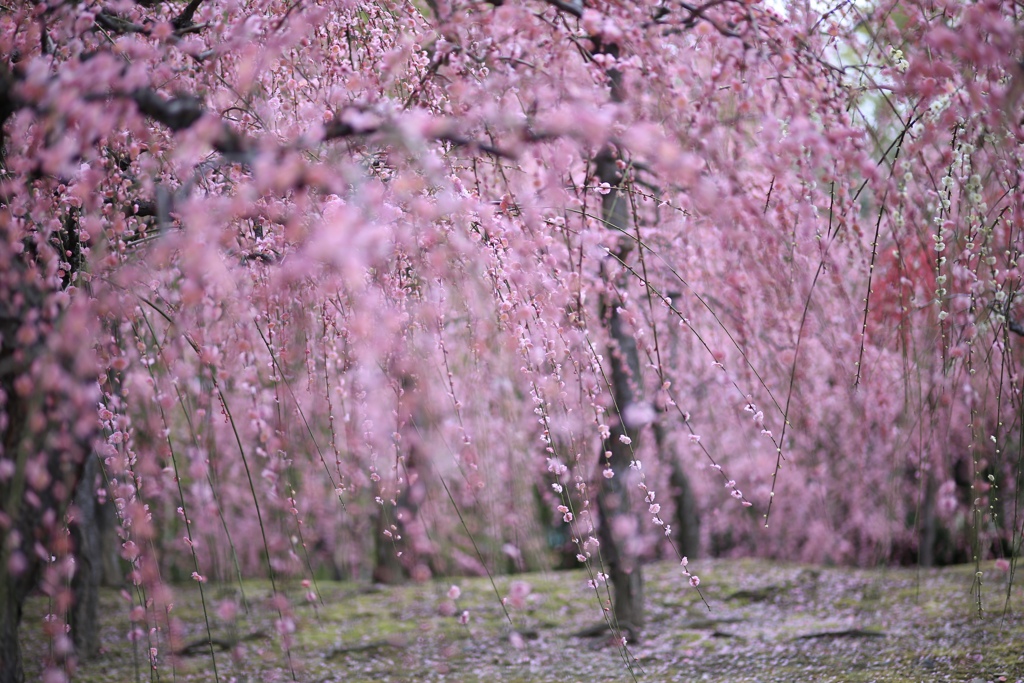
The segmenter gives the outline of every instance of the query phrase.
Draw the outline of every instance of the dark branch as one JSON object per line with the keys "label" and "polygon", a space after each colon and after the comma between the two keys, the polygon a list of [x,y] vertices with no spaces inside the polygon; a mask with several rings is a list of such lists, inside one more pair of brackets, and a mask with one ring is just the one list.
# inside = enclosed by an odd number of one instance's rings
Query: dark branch
{"label": "dark branch", "polygon": [[191,0],[178,16],[171,22],[176,31],[184,31],[194,26],[193,19],[195,14],[203,0]]}
{"label": "dark branch", "polygon": [[16,81],[15,77],[4,64],[0,63],[0,127],[5,124],[8,118],[21,108],[24,104],[16,95],[14,91]]}
{"label": "dark branch", "polygon": [[[96,25],[107,31],[117,34],[129,34],[136,33],[148,36],[152,36],[152,25],[147,22],[147,24],[138,24],[128,20],[109,10],[103,9],[95,18]],[[203,0],[192,0],[177,17],[171,21],[174,36],[179,37],[202,30],[207,24],[195,24],[193,20],[195,13]]]}
{"label": "dark branch", "polygon": [[[142,113],[176,132],[189,128],[204,115],[205,109],[197,97],[187,94],[167,98],[149,88],[135,90],[131,96]],[[213,142],[214,149],[234,161],[247,161],[252,147],[249,140],[224,124],[219,135]],[[323,141],[335,140],[380,132],[383,126],[357,127],[336,117],[325,126]],[[477,150],[499,158],[514,158],[513,154],[485,143],[468,139],[453,132],[444,132],[434,136],[437,140]]]}
{"label": "dark branch", "polygon": [[[451,131],[446,131],[433,136],[436,140],[450,143],[456,146],[470,148],[498,158],[510,159],[515,158],[514,154],[486,143],[470,139]],[[335,117],[326,125],[324,133],[324,141],[340,139],[364,135],[370,135],[381,131],[384,127],[383,125],[360,127],[358,128],[347,122]]]}
{"label": "dark branch", "polygon": [[498,158],[511,159],[515,158],[514,154],[485,143],[468,139],[453,133],[445,133],[436,137],[440,141],[448,142],[456,146],[465,147],[485,153]]}
{"label": "dark branch", "polygon": [[[11,73],[6,64],[0,63],[0,167],[4,167],[5,153],[5,141],[4,126],[9,118],[25,105],[14,92],[16,81],[15,76]],[[0,197],[0,201],[8,201],[6,197]]]}
{"label": "dark branch", "polygon": [[720,5],[733,1],[734,0],[712,0],[706,4],[701,6],[695,6],[685,2],[679,2],[679,5],[691,15],[682,24],[687,27],[692,27],[700,20],[708,21],[721,35],[736,38],[742,37],[729,27],[722,26],[718,21],[707,15],[707,11]]}
{"label": "dark branch", "polygon": [[106,10],[103,10],[94,17],[96,24],[109,31],[120,34],[139,33],[149,35],[150,30],[143,26],[129,21],[122,18],[117,15]]}
{"label": "dark branch", "polygon": [[357,130],[354,126],[335,117],[325,126],[324,141],[350,137],[362,133],[369,133],[376,132],[376,128],[365,130]]}
{"label": "dark branch", "polygon": [[171,99],[165,98],[154,90],[147,88],[143,88],[135,91],[132,96],[140,111],[147,116],[165,125],[175,132],[190,128],[205,112],[199,99],[191,95],[180,95]]}
{"label": "dark branch", "polygon": [[990,303],[989,308],[996,313],[1002,315],[1008,330],[1019,336],[1024,336],[1024,326],[1018,321],[1011,316],[1011,310],[1015,295],[1011,293],[1010,297],[1006,300],[1005,304],[1001,305],[997,302]]}
{"label": "dark branch", "polygon": [[582,5],[566,2],[563,0],[544,0],[549,4],[555,7],[561,11],[572,15],[577,18],[582,18],[583,10]]}

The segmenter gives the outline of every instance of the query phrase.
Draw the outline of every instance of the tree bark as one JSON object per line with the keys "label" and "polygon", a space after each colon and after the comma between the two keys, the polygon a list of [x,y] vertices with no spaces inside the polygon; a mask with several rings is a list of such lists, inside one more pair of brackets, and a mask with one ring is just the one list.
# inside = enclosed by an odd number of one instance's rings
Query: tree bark
{"label": "tree bark", "polygon": [[21,683],[25,680],[18,636],[18,632],[25,600],[35,580],[35,574],[27,572],[16,577],[7,576],[0,588],[0,636],[0,683]]}
{"label": "tree bark", "polygon": [[920,523],[920,534],[918,562],[921,567],[932,567],[935,563],[935,554],[938,526],[938,522],[935,507],[936,488],[933,476],[929,472],[921,475],[926,477],[924,489],[924,497],[921,503],[920,515],[922,519]]}
{"label": "tree bark", "polygon": [[654,435],[662,462],[671,460],[670,484],[675,505],[675,541],[680,555],[693,559],[700,557],[700,518],[697,500],[694,494],[687,474],[676,454],[670,451],[670,446],[666,442],[665,429],[661,419],[653,424]]}
{"label": "tree bark", "polygon": [[97,500],[97,526],[100,539],[100,585],[110,588],[118,588],[124,584],[125,572],[121,566],[120,551],[120,539],[118,535],[119,524],[113,502],[109,497],[106,501],[101,503]]}
{"label": "tree bark", "polygon": [[[643,583],[639,557],[641,524],[634,502],[636,492],[631,466],[639,433],[637,426],[628,424],[623,418],[632,406],[640,402],[641,382],[639,356],[635,339],[626,328],[619,311],[622,302],[611,293],[619,283],[611,282],[601,300],[601,315],[611,340],[610,356],[611,389],[619,423],[611,427],[609,438],[603,441],[600,458],[600,468],[610,467],[615,475],[610,479],[601,477],[597,500],[601,521],[599,529],[603,560],[614,588],[614,613],[616,626],[629,642],[637,642],[644,623]],[[611,150],[605,148],[595,160],[598,180],[613,188],[603,198],[602,219],[607,227],[621,235],[626,233],[629,223],[628,200],[621,188],[623,178]],[[632,246],[628,237],[619,240],[618,259],[624,259]]]}
{"label": "tree bark", "polygon": [[422,580],[430,576],[431,549],[421,536],[420,509],[426,499],[425,471],[421,465],[423,445],[419,430],[428,428],[430,421],[416,388],[417,382],[414,375],[402,372],[398,399],[396,431],[402,436],[399,445],[401,456],[396,464],[396,480],[400,489],[393,506],[385,499],[378,512],[375,567],[373,573],[375,581],[387,584],[399,583],[408,578]]}
{"label": "tree bark", "polygon": [[603,443],[604,452],[601,457],[601,467],[610,466],[615,474],[611,479],[603,479],[596,499],[601,520],[598,532],[601,544],[602,558],[613,586],[615,624],[629,642],[638,642],[644,621],[643,581],[636,540],[640,532],[639,520],[633,510],[633,484],[630,480],[629,464],[634,456],[618,438],[622,435],[629,436],[630,431],[619,425],[611,430],[611,437]]}
{"label": "tree bark", "polygon": [[698,505],[687,475],[680,463],[674,460],[670,481],[675,497],[677,535],[676,540],[678,548],[680,554],[691,559],[701,557],[700,538],[700,519]]}
{"label": "tree bark", "polygon": [[[55,284],[35,276],[35,265],[30,262],[39,255],[39,244],[23,238],[24,251],[19,255],[3,254],[5,276],[0,284],[0,456],[15,469],[0,482],[0,507],[3,535],[0,545],[0,683],[20,683],[24,678],[18,631],[25,601],[44,571],[38,547],[62,556],[67,545],[59,540],[61,522],[81,478],[83,464],[97,426],[91,425],[88,434],[74,428],[76,412],[95,402],[90,396],[96,379],[76,358],[74,345],[61,345],[60,318],[66,309],[54,304]],[[71,263],[71,271],[81,265],[81,248],[76,215],[72,212],[63,219],[62,228],[49,235],[60,244],[59,256]],[[63,384],[38,388],[37,368],[46,367],[63,374]],[[0,250],[12,242],[7,226],[0,222]],[[26,341],[20,333],[26,320],[34,320],[35,334]],[[0,104],[0,128],[6,111]],[[36,475],[30,477],[30,462]],[[61,283],[67,287],[70,277]]]}
{"label": "tree bark", "polygon": [[72,579],[74,599],[70,617],[71,634],[78,656],[84,659],[94,658],[99,649],[98,594],[102,571],[102,541],[99,524],[99,506],[96,494],[96,486],[99,475],[99,460],[95,454],[90,454],[84,463],[82,475],[75,492],[75,518],[71,526],[75,557],[75,572]]}
{"label": "tree bark", "polygon": [[[35,531],[31,520],[38,517],[38,510],[29,510],[25,502],[24,466],[21,456],[27,447],[25,433],[30,408],[27,399],[15,390],[15,382],[19,375],[26,370],[24,361],[18,363],[16,359],[26,351],[17,344],[17,332],[25,310],[12,305],[11,298],[0,291],[0,393],[5,399],[0,405],[0,444],[4,458],[17,464],[18,469],[13,476],[0,481],[0,510],[5,518],[3,541],[0,545],[0,683],[22,683],[24,676],[18,633],[24,604],[29,592],[37,581],[39,560],[32,547]],[[11,570],[15,554],[25,566],[18,570]],[[0,240],[7,237],[0,232]]]}

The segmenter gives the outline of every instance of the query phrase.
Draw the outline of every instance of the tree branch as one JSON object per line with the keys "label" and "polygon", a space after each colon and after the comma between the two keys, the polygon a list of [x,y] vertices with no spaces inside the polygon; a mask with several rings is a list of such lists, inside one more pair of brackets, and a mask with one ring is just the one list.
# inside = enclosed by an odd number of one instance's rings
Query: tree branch
{"label": "tree branch", "polygon": [[563,0],[544,0],[548,4],[556,8],[577,18],[582,18],[583,8],[581,4],[570,3]]}
{"label": "tree branch", "polygon": [[[25,103],[14,93],[16,81],[15,75],[11,73],[6,64],[0,62],[0,167],[5,167],[5,139],[4,126],[9,118],[16,112],[23,107]],[[8,201],[4,197],[2,201]]]}
{"label": "tree branch", "polygon": [[[150,22],[146,24],[138,24],[128,20],[109,10],[103,9],[96,15],[95,20],[96,25],[110,32],[118,34],[129,34],[136,33],[148,36],[152,35],[152,26]],[[192,0],[177,17],[171,21],[174,37],[180,37],[189,33],[196,33],[208,24],[195,24],[193,20],[195,13],[203,0]]]}
{"label": "tree branch", "polygon": [[203,0],[191,0],[178,16],[171,22],[176,31],[184,31],[194,26],[193,19],[195,14]]}
{"label": "tree branch", "polygon": [[203,116],[204,109],[199,99],[191,95],[179,95],[169,100],[150,88],[142,88],[132,92],[132,97],[141,112],[147,116],[163,124],[175,132],[187,129]]}
{"label": "tree branch", "polygon": [[0,127],[6,123],[7,119],[23,106],[24,104],[16,95],[14,91],[16,80],[14,76],[5,64],[0,63]]}
{"label": "tree branch", "polygon": [[139,34],[149,35],[150,31],[147,27],[128,21],[113,13],[106,10],[101,10],[95,17],[95,23],[99,26],[109,31],[120,34],[141,33]]}

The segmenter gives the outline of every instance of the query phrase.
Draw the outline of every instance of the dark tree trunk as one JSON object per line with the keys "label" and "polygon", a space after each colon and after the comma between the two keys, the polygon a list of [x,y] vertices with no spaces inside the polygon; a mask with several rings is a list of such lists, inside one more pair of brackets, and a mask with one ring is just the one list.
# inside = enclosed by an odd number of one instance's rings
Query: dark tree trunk
{"label": "dark tree trunk", "polygon": [[[626,330],[618,309],[622,304],[615,292],[625,281],[608,281],[600,302],[602,322],[607,326],[610,338],[611,389],[618,421],[602,445],[600,469],[610,466],[615,475],[610,480],[601,476],[596,503],[601,519],[599,530],[603,559],[614,587],[614,607],[615,625],[630,642],[638,642],[644,619],[643,585],[640,561],[640,545],[641,520],[633,500],[638,494],[630,466],[633,458],[640,426],[628,424],[624,418],[641,399],[642,384],[638,351],[634,337]],[[605,264],[612,267],[615,261],[624,261],[633,246],[633,237],[630,231],[630,209],[628,196],[623,188],[624,177],[618,165],[618,156],[607,146],[594,159],[597,181],[609,184],[611,190],[603,196],[601,220],[606,227],[616,234],[618,246]],[[611,98],[615,103],[624,101],[626,93],[621,72],[612,67],[607,72],[611,88]],[[594,52],[618,57],[619,46],[595,40]],[[605,270],[606,279],[610,277],[609,269]]]}
{"label": "dark tree trunk", "polygon": [[120,565],[120,539],[118,533],[119,525],[113,501],[108,498],[105,502],[97,502],[97,515],[96,519],[98,532],[100,539],[100,585],[110,588],[117,588],[124,584],[125,572]]}
{"label": "dark tree trunk", "polygon": [[675,541],[680,555],[693,559],[700,557],[700,516],[696,497],[693,492],[688,476],[679,459],[666,442],[664,424],[659,420],[652,426],[659,453],[663,462],[670,458],[672,465],[670,484],[675,505]]}
{"label": "dark tree trunk", "polygon": [[[34,397],[22,397],[13,388],[11,379],[19,374],[15,372],[0,378],[0,389],[8,399],[3,407],[6,424],[0,435],[3,454],[18,463],[40,451],[46,453],[46,464],[50,485],[43,490],[31,489],[23,468],[0,485],[0,509],[6,517],[10,536],[5,533],[0,550],[0,683],[20,683],[25,680],[18,635],[24,604],[30,593],[37,586],[42,570],[37,544],[45,544],[55,530],[44,521],[49,516],[42,511],[52,511],[54,519],[62,519],[69,503],[59,492],[76,488],[81,472],[81,454],[71,449],[61,451],[45,441],[49,430],[59,431],[52,423],[38,433],[31,431],[28,416],[38,408],[33,402]],[[17,356],[13,349],[0,343],[0,367]],[[5,342],[14,335],[5,335],[0,327],[0,342]],[[23,565],[12,571],[14,563]],[[63,397],[45,397],[56,401]],[[0,318],[5,317],[0,309]],[[10,543],[16,537],[18,542]]]}
{"label": "dark tree trunk", "polygon": [[935,563],[935,554],[938,524],[935,508],[935,497],[936,493],[934,479],[930,472],[921,474],[926,478],[923,499],[920,504],[920,518],[918,564],[923,567],[932,567]]}
{"label": "dark tree trunk", "polygon": [[[24,603],[38,578],[38,556],[33,551],[32,542],[36,535],[32,520],[39,517],[39,510],[30,510],[25,503],[23,465],[15,474],[0,483],[0,510],[7,518],[7,524],[0,547],[0,683],[23,683],[24,675],[18,634]],[[27,400],[15,391],[14,382],[23,367],[17,367],[14,372],[0,373],[0,390],[6,399],[0,406],[3,410],[0,421],[0,442],[4,456],[15,462],[19,461],[19,455],[30,446],[25,443],[25,431],[29,409]],[[0,301],[0,368],[15,366],[15,360],[23,350],[13,345],[22,311],[11,312],[5,309],[6,301]],[[15,554],[25,566],[19,570],[11,571]],[[16,535],[20,542],[10,543],[11,537],[7,534]]]}
{"label": "dark tree trunk", "polygon": [[380,507],[378,515],[374,580],[386,584],[398,583],[408,578],[423,580],[430,576],[430,550],[424,543],[422,536],[421,509],[426,499],[426,484],[420,464],[423,457],[421,431],[427,431],[431,419],[420,402],[422,398],[417,394],[415,375],[402,373],[397,410],[397,430],[401,437],[400,445],[401,451],[396,473],[400,489],[393,507],[387,499]]}
{"label": "dark tree trunk", "polygon": [[[3,516],[3,537],[0,546],[0,683],[20,683],[24,678],[18,631],[25,601],[39,581],[43,564],[37,549],[41,546],[59,555],[66,551],[59,527],[81,478],[83,463],[95,430],[74,429],[82,410],[95,409],[95,379],[75,355],[80,350],[61,337],[60,320],[63,310],[53,302],[53,284],[34,275],[36,268],[31,262],[39,253],[39,243],[26,238],[21,241],[26,248],[20,255],[2,254],[4,278],[0,279],[0,454],[15,469],[0,482],[0,512]],[[59,255],[71,264],[71,271],[81,266],[82,252],[76,215],[72,211],[50,237],[60,245]],[[56,381],[39,390],[38,371],[42,366],[63,373],[61,389]],[[33,320],[37,335],[25,342],[20,332],[26,320]],[[34,459],[45,468],[45,477],[29,477],[29,462]],[[0,249],[9,245],[8,227],[0,221]],[[3,94],[5,74],[0,71],[0,100]],[[0,128],[7,112],[0,102]],[[61,283],[67,287],[71,275]]]}
{"label": "dark tree trunk", "polygon": [[689,482],[688,476],[680,463],[674,461],[670,481],[675,497],[677,535],[676,540],[678,548],[680,554],[691,559],[701,557],[700,540],[700,519],[697,501]]}
{"label": "dark tree trunk", "polygon": [[75,491],[75,519],[71,526],[75,557],[75,572],[72,579],[74,599],[70,617],[71,634],[78,656],[85,659],[93,658],[99,650],[98,593],[102,571],[102,541],[99,524],[99,506],[96,494],[97,481],[100,475],[98,457],[92,454],[86,458],[81,479]]}
{"label": "dark tree trunk", "polygon": [[0,587],[0,638],[0,683],[21,683],[25,680],[18,636],[19,625],[21,620],[24,602],[35,580],[34,574],[25,573],[17,577],[9,577]]}
{"label": "dark tree trunk", "polygon": [[[643,583],[639,558],[641,523],[635,503],[637,492],[631,467],[639,433],[639,425],[629,425],[623,416],[629,415],[632,407],[640,402],[641,382],[639,357],[635,339],[626,328],[619,311],[622,303],[614,293],[623,282],[609,282],[601,300],[602,322],[607,326],[611,342],[609,351],[611,390],[618,423],[612,427],[610,437],[603,442],[600,457],[600,468],[610,467],[615,475],[609,479],[601,477],[597,500],[601,521],[599,532],[603,559],[614,587],[614,611],[616,626],[632,643],[638,641],[644,620]],[[611,185],[611,191],[603,197],[602,220],[608,228],[620,234],[616,257],[623,261],[631,248],[632,242],[628,232],[629,221],[628,198],[621,188],[623,178],[611,150],[605,149],[595,160],[597,180]]]}
{"label": "dark tree trunk", "polygon": [[399,534],[393,531],[388,535],[384,531],[390,531],[389,526],[393,524],[398,527],[394,519],[394,507],[388,512],[384,507],[390,504],[386,501],[378,509],[375,539],[375,562],[372,574],[374,582],[391,585],[401,583],[407,577],[399,555],[402,547],[401,540],[395,540]]}
{"label": "dark tree trunk", "polygon": [[[597,500],[601,521],[598,532],[601,545],[601,556],[613,586],[615,624],[621,633],[631,642],[637,642],[644,623],[643,583],[640,562],[636,550],[638,546],[637,538],[641,530],[638,517],[633,510],[633,491],[635,484],[631,481],[629,465],[633,457],[628,447],[619,441],[619,436],[628,435],[629,430],[624,430],[621,425],[611,430],[611,438],[603,443],[604,451],[601,457],[601,467],[610,466],[616,475],[610,479],[603,478]],[[606,452],[611,452],[611,458],[607,457]]]}

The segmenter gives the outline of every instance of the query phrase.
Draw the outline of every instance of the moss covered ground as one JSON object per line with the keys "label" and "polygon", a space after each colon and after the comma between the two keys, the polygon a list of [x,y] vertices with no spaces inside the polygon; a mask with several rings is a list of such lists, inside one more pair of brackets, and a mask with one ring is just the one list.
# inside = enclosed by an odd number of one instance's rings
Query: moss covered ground
{"label": "moss covered ground", "polygon": [[[644,568],[647,617],[642,640],[620,648],[607,634],[586,638],[578,633],[602,621],[604,592],[588,587],[584,572],[526,574],[509,577],[458,579],[390,587],[319,582],[320,600],[309,601],[299,581],[287,585],[286,623],[295,623],[287,646],[267,582],[246,582],[248,614],[240,605],[238,585],[205,586],[214,652],[210,652],[202,605],[195,585],[177,586],[170,621],[149,635],[132,641],[127,595],[110,589],[102,595],[101,656],[76,666],[72,680],[99,683],[109,681],[347,681],[489,681],[566,683],[600,681],[847,681],[851,682],[1024,681],[1024,616],[1007,601],[1008,577],[990,564],[983,566],[980,607],[974,566],[933,569],[859,569],[806,567],[751,560],[720,560],[698,563],[701,596],[687,584],[675,565],[657,564]],[[22,632],[29,680],[37,680],[50,645],[41,633],[48,602],[39,596],[29,603]],[[456,601],[448,596],[453,583],[461,590]],[[238,604],[237,616],[225,608]],[[149,656],[155,646],[155,669]]]}

